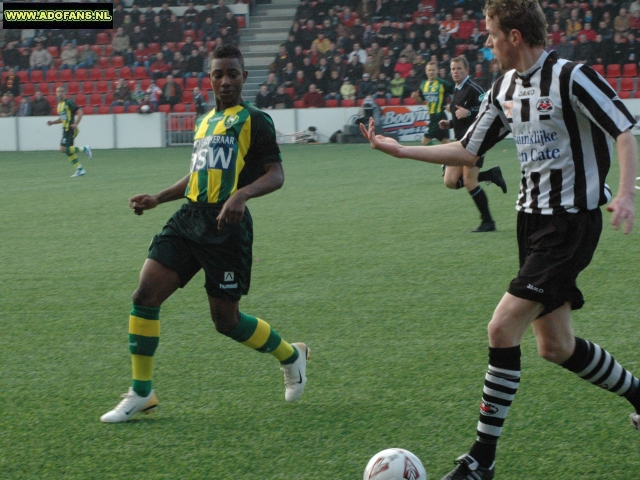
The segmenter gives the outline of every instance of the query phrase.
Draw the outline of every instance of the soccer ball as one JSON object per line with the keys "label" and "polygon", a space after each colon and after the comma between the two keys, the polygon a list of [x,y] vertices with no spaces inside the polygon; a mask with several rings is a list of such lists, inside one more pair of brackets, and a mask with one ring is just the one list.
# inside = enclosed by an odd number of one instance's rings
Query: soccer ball
{"label": "soccer ball", "polygon": [[147,105],[143,105],[140,107],[140,111],[144,113],[148,113],[150,111],[150,107]]}
{"label": "soccer ball", "polygon": [[398,448],[390,448],[379,452],[371,458],[367,465],[363,476],[363,480],[427,480],[427,473],[420,459],[410,452],[406,450]]}

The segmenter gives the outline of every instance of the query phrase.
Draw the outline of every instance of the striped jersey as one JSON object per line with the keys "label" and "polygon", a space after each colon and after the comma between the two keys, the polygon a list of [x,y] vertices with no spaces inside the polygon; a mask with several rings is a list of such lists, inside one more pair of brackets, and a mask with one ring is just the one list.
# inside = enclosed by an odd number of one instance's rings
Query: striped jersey
{"label": "striped jersey", "polygon": [[455,85],[451,82],[437,77],[435,80],[429,80],[423,81],[420,88],[420,92],[424,100],[429,113],[430,115],[443,113],[444,111],[446,96],[453,93]]}
{"label": "striped jersey", "polygon": [[269,115],[254,107],[248,101],[221,111],[214,110],[196,119],[194,141],[189,180],[185,193],[189,201],[200,203],[223,203],[238,189],[252,183],[264,174],[264,164],[277,162],[281,162],[280,150],[277,144],[274,125]]}
{"label": "striped jersey", "polygon": [[79,108],[73,101],[69,99],[65,99],[57,104],[57,113],[59,117],[62,121],[63,129],[64,131],[68,131],[73,123],[75,123],[75,116]]}
{"label": "striped jersey", "polygon": [[542,54],[537,63],[526,72],[519,74],[512,69],[497,80],[485,96],[478,117],[462,139],[462,144],[470,153],[480,156],[511,132],[516,144],[522,177],[516,209],[528,213],[551,214],[595,209],[610,200],[610,190],[604,183],[612,161],[613,139],[633,126],[635,121],[609,84],[590,67],[558,58],[555,52]]}

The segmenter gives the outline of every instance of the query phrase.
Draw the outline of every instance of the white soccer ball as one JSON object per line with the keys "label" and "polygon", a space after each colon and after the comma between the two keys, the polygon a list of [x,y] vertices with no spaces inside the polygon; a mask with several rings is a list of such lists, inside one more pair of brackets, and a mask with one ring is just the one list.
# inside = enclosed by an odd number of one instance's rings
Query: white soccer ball
{"label": "white soccer ball", "polygon": [[150,111],[150,107],[147,105],[142,105],[140,108],[141,112],[146,113]]}
{"label": "white soccer ball", "polygon": [[398,448],[390,448],[379,452],[371,458],[367,465],[363,476],[363,480],[427,480],[427,475],[426,470],[418,457],[406,450]]}

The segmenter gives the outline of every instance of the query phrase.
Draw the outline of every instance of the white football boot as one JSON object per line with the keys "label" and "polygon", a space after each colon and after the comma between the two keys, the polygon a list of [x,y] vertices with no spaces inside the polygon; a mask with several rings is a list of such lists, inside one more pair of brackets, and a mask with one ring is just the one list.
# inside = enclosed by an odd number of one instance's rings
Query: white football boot
{"label": "white football boot", "polygon": [[153,413],[158,405],[159,401],[153,389],[147,397],[140,397],[130,386],[128,393],[122,395],[124,398],[114,409],[101,416],[100,421],[106,423],[119,423],[129,421],[135,414],[140,412],[146,414]]}
{"label": "white football boot", "polygon": [[84,152],[88,157],[90,160],[92,157],[92,151],[90,147],[88,145],[84,147]]}
{"label": "white football boot", "polygon": [[306,374],[306,367],[312,351],[303,343],[293,343],[292,346],[296,349],[299,354],[298,359],[291,364],[283,365],[282,363],[280,369],[284,372],[285,394],[285,400],[288,402],[293,402],[301,398],[307,381]]}
{"label": "white football boot", "polygon": [[82,168],[78,168],[75,172],[71,177],[73,178],[74,177],[84,176],[86,173],[86,171]]}

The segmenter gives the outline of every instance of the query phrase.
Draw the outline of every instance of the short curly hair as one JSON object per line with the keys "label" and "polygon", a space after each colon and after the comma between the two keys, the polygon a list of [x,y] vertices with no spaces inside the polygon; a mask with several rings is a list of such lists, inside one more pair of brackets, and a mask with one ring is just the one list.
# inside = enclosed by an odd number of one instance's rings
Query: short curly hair
{"label": "short curly hair", "polygon": [[244,62],[243,55],[237,47],[233,45],[222,45],[217,47],[213,50],[213,54],[212,58],[215,59],[234,58],[238,59],[242,67],[243,72],[244,70]]}

